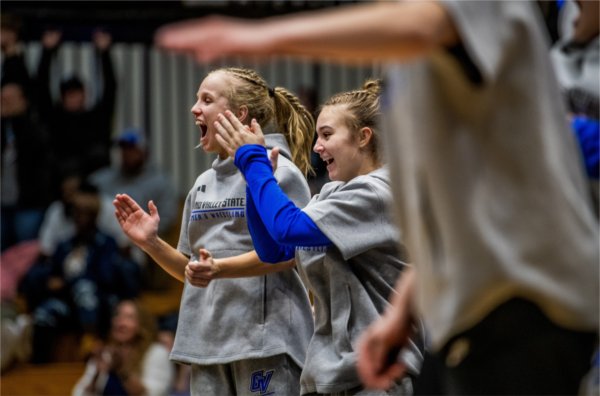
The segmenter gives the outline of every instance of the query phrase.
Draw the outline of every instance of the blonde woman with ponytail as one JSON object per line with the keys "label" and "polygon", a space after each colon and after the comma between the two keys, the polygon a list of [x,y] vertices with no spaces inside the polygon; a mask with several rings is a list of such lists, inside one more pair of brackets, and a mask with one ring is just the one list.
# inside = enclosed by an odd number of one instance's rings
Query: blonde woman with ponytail
{"label": "blonde woman with ponytail", "polygon": [[262,261],[274,263],[295,258],[301,277],[314,296],[315,328],[307,352],[301,379],[301,394],[370,395],[404,395],[412,393],[412,378],[419,372],[422,347],[411,341],[410,346],[402,356],[389,356],[393,360],[400,359],[410,374],[386,391],[367,391],[362,387],[356,368],[356,341],[363,330],[385,311],[397,280],[408,268],[406,255],[400,244],[399,234],[388,211],[392,198],[388,172],[379,155],[379,133],[378,128],[380,81],[371,79],[360,89],[335,95],[323,105],[316,123],[317,138],[314,150],[326,164],[330,182],[302,209],[293,203],[272,176],[271,161],[263,144],[262,126],[254,120],[249,129],[230,111],[220,118],[217,138],[235,160],[247,183],[248,221],[255,248]]}
{"label": "blonde woman with ponytail", "polygon": [[210,72],[199,86],[196,102],[191,110],[200,132],[199,146],[206,152],[218,154],[211,168],[197,178],[185,201],[180,238],[176,250],[157,236],[159,218],[158,209],[151,200],[148,204],[148,214],[126,194],[117,195],[114,202],[117,218],[128,237],[148,254],[169,274],[184,283],[177,330],[171,360],[191,365],[191,391],[193,395],[252,395],[270,393],[284,395],[299,394],[299,378],[309,340],[313,330],[313,319],[307,292],[293,266],[293,260],[285,260],[275,265],[263,263],[255,252],[246,221],[246,183],[226,150],[217,139],[217,125],[225,110],[234,114],[242,127],[249,128],[252,119],[264,124],[266,147],[278,147],[278,166],[273,175],[281,187],[299,207],[305,206],[311,198],[305,176],[310,172],[310,148],[314,127],[314,119],[293,94],[280,87],[271,88],[255,71],[238,68],[222,68]]}

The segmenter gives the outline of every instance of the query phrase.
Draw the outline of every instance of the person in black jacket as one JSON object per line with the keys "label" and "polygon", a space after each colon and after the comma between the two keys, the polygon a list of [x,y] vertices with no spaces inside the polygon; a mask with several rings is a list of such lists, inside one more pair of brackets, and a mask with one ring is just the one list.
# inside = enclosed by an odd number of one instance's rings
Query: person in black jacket
{"label": "person in black jacket", "polygon": [[9,79],[3,79],[0,90],[0,126],[2,162],[1,167],[1,251],[17,243],[37,238],[39,228],[43,219],[45,210],[50,201],[50,186],[52,174],[50,165],[52,161],[47,147],[48,137],[46,131],[40,124],[25,93],[26,89],[22,81],[16,81]]}
{"label": "person in black jacket", "polygon": [[111,127],[115,104],[116,88],[116,80],[110,56],[111,35],[102,31],[96,31],[93,36],[93,41],[101,66],[103,86],[99,90],[102,94],[91,107],[86,107],[86,87],[79,77],[73,76],[60,82],[60,101],[54,102],[52,98],[50,69],[52,61],[59,49],[62,35],[59,31],[46,31],[42,38],[43,49],[37,73],[38,95],[37,100],[41,115],[49,128],[52,148],[60,162],[57,169],[73,168],[81,170],[85,176],[95,170],[110,164]]}
{"label": "person in black jacket", "polygon": [[25,64],[24,51],[24,47],[21,38],[22,22],[17,16],[10,14],[2,14],[0,24],[0,48],[2,52],[1,82],[17,82],[25,89],[27,96],[31,87],[31,78]]}

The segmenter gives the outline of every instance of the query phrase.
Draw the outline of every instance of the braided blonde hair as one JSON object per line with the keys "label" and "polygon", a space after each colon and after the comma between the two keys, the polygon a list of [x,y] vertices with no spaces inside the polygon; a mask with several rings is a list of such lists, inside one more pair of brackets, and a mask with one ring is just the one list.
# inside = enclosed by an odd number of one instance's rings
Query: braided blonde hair
{"label": "braided blonde hair", "polygon": [[379,141],[378,122],[381,114],[380,111],[379,100],[383,82],[379,79],[368,79],[363,85],[361,89],[338,93],[327,100],[321,107],[321,109],[327,106],[340,105],[344,105],[350,116],[345,121],[346,125],[353,133],[358,134],[361,128],[365,127],[369,127],[373,132],[368,148],[377,163],[381,163],[379,151]]}
{"label": "braided blonde hair", "polygon": [[210,73],[223,72],[232,77],[234,82],[226,95],[231,107],[238,110],[242,105],[247,107],[249,119],[255,118],[262,127],[267,130],[271,127],[284,135],[291,151],[292,160],[305,176],[313,172],[310,161],[313,137],[315,130],[315,122],[311,113],[303,106],[298,98],[283,87],[269,88],[265,80],[253,70],[233,67],[216,69]]}

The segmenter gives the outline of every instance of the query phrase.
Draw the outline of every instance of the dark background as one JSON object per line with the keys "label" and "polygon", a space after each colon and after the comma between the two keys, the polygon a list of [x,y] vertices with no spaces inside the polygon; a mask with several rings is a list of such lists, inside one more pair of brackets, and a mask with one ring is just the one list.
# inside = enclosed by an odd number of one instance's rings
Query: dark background
{"label": "dark background", "polygon": [[290,0],[284,1],[202,0],[142,1],[56,1],[52,0],[40,1],[0,1],[2,15],[15,15],[22,23],[21,36],[24,41],[39,41],[43,30],[57,28],[63,32],[63,39],[67,41],[89,41],[94,29],[102,28],[111,33],[115,42],[137,42],[150,44],[156,29],[166,23],[184,19],[217,14],[250,18],[257,18],[284,14],[297,11],[312,10],[357,2],[355,1],[294,1]]}

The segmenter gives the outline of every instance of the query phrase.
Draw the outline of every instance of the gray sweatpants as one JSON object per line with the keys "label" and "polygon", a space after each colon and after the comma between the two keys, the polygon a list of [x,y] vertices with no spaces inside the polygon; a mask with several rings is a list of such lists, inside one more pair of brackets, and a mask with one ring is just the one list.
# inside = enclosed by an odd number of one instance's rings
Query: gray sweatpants
{"label": "gray sweatpants", "polygon": [[301,369],[286,353],[266,358],[242,360],[226,364],[208,365],[192,365],[191,380],[191,392],[193,396],[215,395],[222,396],[236,395],[259,396],[274,395],[289,396],[300,395],[300,377]]}

